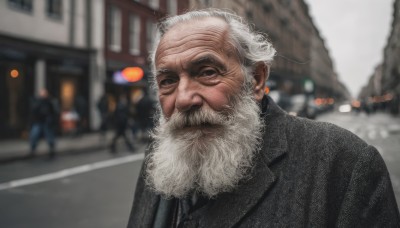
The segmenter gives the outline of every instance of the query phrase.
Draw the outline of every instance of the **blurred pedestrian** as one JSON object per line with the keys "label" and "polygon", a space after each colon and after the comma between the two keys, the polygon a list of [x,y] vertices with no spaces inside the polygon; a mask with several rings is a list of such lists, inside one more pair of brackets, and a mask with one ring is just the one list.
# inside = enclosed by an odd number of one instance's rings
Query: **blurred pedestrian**
{"label": "blurred pedestrian", "polygon": [[114,122],[115,126],[114,131],[115,131],[111,144],[110,149],[111,149],[110,153],[116,153],[116,146],[117,140],[122,136],[125,142],[125,143],[130,151],[133,152],[134,148],[132,144],[128,138],[126,134],[126,131],[128,127],[129,117],[130,117],[128,100],[127,99],[125,95],[121,95],[116,106],[115,110],[113,114]]}
{"label": "blurred pedestrian", "polygon": [[146,140],[149,138],[148,131],[152,126],[152,122],[153,124],[152,118],[154,114],[155,111],[154,106],[152,101],[149,97],[146,91],[147,90],[144,90],[138,101],[136,105],[136,121],[138,128],[138,130],[140,130],[142,138],[142,140]]}
{"label": "blurred pedestrian", "polygon": [[100,114],[101,121],[100,126],[100,133],[103,137],[104,136],[108,128],[109,110],[108,102],[106,94],[103,94],[97,103],[97,108]]}
{"label": "blurred pedestrian", "polygon": [[48,144],[49,148],[49,157],[52,158],[55,156],[55,130],[57,119],[57,108],[51,99],[46,89],[41,89],[39,92],[39,97],[35,98],[32,103],[31,109],[32,119],[32,124],[30,132],[30,156],[35,156],[37,146],[40,138],[44,136]]}
{"label": "blurred pedestrian", "polygon": [[390,106],[389,107],[390,113],[394,116],[398,115],[400,111],[400,96],[399,94],[395,94],[390,102]]}
{"label": "blurred pedestrian", "polygon": [[87,102],[85,98],[81,95],[79,94],[75,97],[74,102],[74,109],[76,113],[77,113],[79,117],[77,123],[75,135],[78,136],[82,134],[86,128],[87,126]]}

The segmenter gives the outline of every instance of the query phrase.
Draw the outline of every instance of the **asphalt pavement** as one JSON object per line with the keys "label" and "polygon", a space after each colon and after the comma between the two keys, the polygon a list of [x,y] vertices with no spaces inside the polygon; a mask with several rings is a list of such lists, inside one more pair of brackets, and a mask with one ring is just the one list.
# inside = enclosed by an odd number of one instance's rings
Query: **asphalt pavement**
{"label": "asphalt pavement", "polygon": [[[109,145],[113,132],[109,131],[104,136],[97,132],[87,133],[71,136],[64,136],[56,138],[56,152],[57,156],[73,153],[79,153],[97,151],[102,149],[106,149]],[[30,149],[29,145],[29,141],[26,139],[14,139],[12,140],[4,140],[0,141],[0,164],[19,160],[30,159],[29,154]],[[39,141],[37,150],[35,156],[39,157],[48,155],[48,147],[47,143],[44,138]]]}

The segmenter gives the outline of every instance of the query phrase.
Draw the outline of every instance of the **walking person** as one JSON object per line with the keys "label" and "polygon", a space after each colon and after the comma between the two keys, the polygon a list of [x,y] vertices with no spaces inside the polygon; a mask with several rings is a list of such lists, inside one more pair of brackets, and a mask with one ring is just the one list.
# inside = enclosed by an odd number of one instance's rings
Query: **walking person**
{"label": "walking person", "polygon": [[100,114],[101,121],[100,128],[100,134],[103,136],[105,136],[108,126],[109,112],[109,110],[107,96],[106,94],[103,94],[97,103],[97,108]]}
{"label": "walking person", "polygon": [[87,102],[85,98],[80,94],[76,96],[74,100],[74,109],[78,115],[79,117],[78,121],[77,122],[77,128],[75,134],[75,136],[79,136],[86,130],[87,126]]}
{"label": "walking person", "polygon": [[30,157],[33,157],[35,155],[37,146],[40,138],[44,136],[47,142],[49,149],[49,157],[52,158],[55,156],[55,128],[57,116],[57,109],[55,105],[51,99],[46,89],[41,89],[38,98],[34,99],[31,109],[32,115],[32,124],[30,132]]}
{"label": "walking person", "polygon": [[122,136],[125,142],[125,143],[130,151],[133,152],[134,148],[132,144],[128,138],[126,134],[126,131],[128,127],[129,115],[129,105],[126,96],[122,95],[121,95],[118,101],[117,105],[113,114],[115,126],[115,133],[111,143],[110,150],[111,153],[116,153],[116,146],[117,140]]}
{"label": "walking person", "polygon": [[152,101],[148,95],[146,90],[144,90],[138,100],[136,106],[136,112],[137,126],[141,133],[141,139],[145,141],[149,139],[149,135],[148,130],[152,128],[152,118],[154,114],[154,106]]}

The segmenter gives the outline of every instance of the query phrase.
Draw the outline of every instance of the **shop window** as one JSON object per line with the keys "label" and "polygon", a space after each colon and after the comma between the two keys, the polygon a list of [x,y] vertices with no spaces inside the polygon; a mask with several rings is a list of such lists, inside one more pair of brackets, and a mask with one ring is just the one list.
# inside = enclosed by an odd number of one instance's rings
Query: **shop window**
{"label": "shop window", "polygon": [[136,15],[130,15],[129,24],[129,29],[130,35],[129,33],[130,41],[130,53],[133,55],[139,55],[140,53],[140,32],[141,28],[140,23],[141,25],[140,18],[140,17]]}
{"label": "shop window", "polygon": [[167,1],[167,9],[169,14],[172,15],[176,15],[177,13],[177,0],[171,0]]}
{"label": "shop window", "polygon": [[8,0],[8,3],[12,8],[28,12],[32,12],[33,7],[32,0]]}
{"label": "shop window", "polygon": [[155,35],[156,31],[156,27],[153,21],[147,21],[146,28],[146,46],[148,51],[150,51],[152,49]]}
{"label": "shop window", "polygon": [[75,82],[71,80],[62,80],[61,83],[61,92],[60,90],[61,104],[62,110],[70,110],[73,108],[73,104],[75,95]]}
{"label": "shop window", "polygon": [[122,33],[121,24],[121,13],[120,9],[114,6],[110,7],[110,8],[108,20],[108,46],[110,50],[117,52],[121,51],[121,31]]}
{"label": "shop window", "polygon": [[61,19],[62,15],[62,1],[60,0],[47,0],[46,5],[46,12],[48,16],[52,18]]}

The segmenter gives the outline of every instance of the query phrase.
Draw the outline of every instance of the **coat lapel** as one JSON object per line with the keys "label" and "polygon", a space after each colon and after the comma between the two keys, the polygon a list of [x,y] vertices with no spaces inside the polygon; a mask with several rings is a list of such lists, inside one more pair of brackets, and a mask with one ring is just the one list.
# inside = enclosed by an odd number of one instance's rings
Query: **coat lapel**
{"label": "coat lapel", "polygon": [[[131,212],[127,228],[142,227],[152,227],[153,221],[157,211],[158,206],[160,199],[160,197],[149,190],[145,189],[139,194],[135,194],[134,203]],[[138,189],[135,190],[138,191]]]}
{"label": "coat lapel", "polygon": [[[143,164],[136,187],[133,205],[128,223],[128,228],[145,227],[152,227],[155,215],[157,211],[158,206],[160,199],[160,197],[152,192],[146,185],[144,179],[144,170],[145,164]],[[149,150],[147,150],[144,156],[147,156]]]}
{"label": "coat lapel", "polygon": [[238,189],[230,193],[226,193],[222,194],[216,199],[206,206],[193,213],[193,217],[199,216],[199,227],[232,227],[236,224],[264,197],[266,192],[271,188],[276,180],[274,173],[268,167],[285,154],[287,150],[287,144],[285,131],[286,127],[285,114],[272,100],[268,100],[268,108],[264,114],[266,125],[262,149],[259,153],[256,158],[257,163],[252,171],[252,178],[242,183]]}

